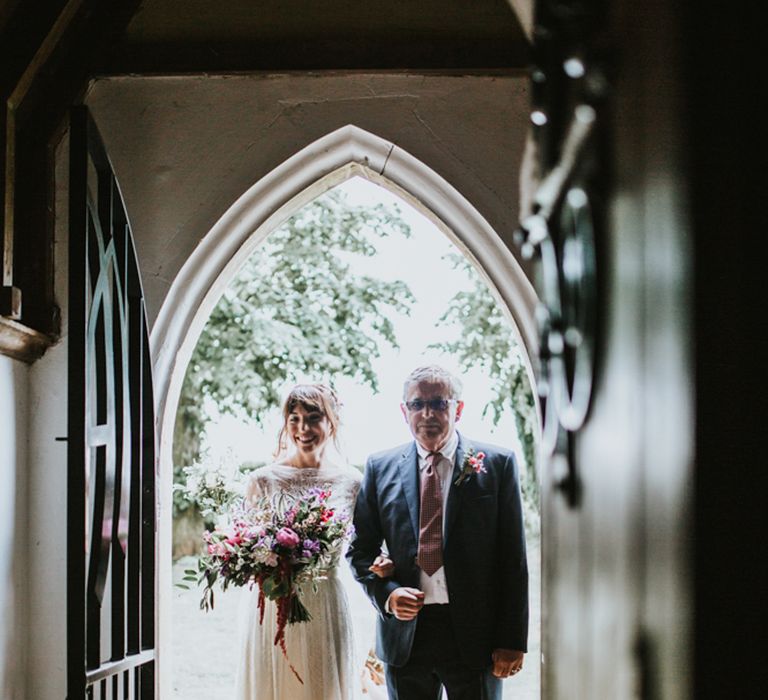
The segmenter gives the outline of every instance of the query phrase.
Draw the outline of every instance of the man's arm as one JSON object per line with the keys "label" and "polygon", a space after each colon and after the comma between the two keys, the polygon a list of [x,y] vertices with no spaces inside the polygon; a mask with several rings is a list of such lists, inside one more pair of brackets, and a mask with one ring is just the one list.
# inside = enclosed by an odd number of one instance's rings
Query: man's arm
{"label": "man's arm", "polygon": [[363,585],[377,610],[383,615],[390,614],[385,611],[386,602],[392,592],[400,586],[393,578],[380,578],[369,569],[380,552],[384,538],[380,520],[376,490],[375,469],[370,459],[366,463],[360,490],[357,497],[353,519],[354,531],[346,555],[356,579]]}
{"label": "man's arm", "polygon": [[518,471],[514,455],[510,453],[499,473],[498,541],[499,545],[499,589],[501,593],[499,614],[494,644],[495,650],[523,652],[527,651],[528,613],[528,575],[524,525]]}

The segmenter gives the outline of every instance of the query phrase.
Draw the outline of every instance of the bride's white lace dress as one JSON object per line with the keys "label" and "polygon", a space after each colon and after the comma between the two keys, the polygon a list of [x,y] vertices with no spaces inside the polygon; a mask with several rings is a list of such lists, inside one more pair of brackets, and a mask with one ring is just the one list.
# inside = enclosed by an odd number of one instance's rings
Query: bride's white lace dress
{"label": "bride's white lace dress", "polygon": [[[316,594],[309,586],[301,598],[312,616],[311,622],[287,625],[285,637],[288,659],[303,680],[303,686],[295,677],[279,646],[274,645],[276,626],[275,604],[267,599],[263,625],[259,625],[258,592],[256,587],[246,594],[243,639],[236,684],[236,700],[352,700],[360,697],[360,666],[354,646],[352,628],[346,594],[339,576],[338,560],[326,580],[319,581]],[[300,496],[312,487],[330,488],[329,506],[351,517],[361,478],[358,471],[350,467],[328,468],[298,468],[282,465],[270,465],[257,470],[249,483],[248,495],[259,496],[282,492]]]}

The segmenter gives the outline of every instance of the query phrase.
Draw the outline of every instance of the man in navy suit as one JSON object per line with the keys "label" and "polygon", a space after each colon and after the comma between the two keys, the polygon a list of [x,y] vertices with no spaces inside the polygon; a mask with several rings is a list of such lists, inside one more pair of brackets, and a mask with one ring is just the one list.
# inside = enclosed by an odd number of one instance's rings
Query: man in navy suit
{"label": "man in navy suit", "polygon": [[[378,612],[376,652],[384,664],[390,700],[435,700],[444,686],[450,700],[500,699],[501,680],[520,671],[526,649],[528,617],[528,579],[522,511],[517,464],[511,451],[469,440],[454,430],[463,410],[460,381],[438,366],[416,368],[405,382],[401,409],[415,441],[368,458],[354,516],[355,531],[347,555],[356,579],[363,585]],[[384,545],[394,569],[390,576],[379,577],[377,557]]]}

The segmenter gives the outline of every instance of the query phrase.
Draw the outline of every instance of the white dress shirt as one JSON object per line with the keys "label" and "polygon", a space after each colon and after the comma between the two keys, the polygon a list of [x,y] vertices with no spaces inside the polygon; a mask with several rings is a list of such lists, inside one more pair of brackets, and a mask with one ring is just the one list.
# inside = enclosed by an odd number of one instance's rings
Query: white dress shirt
{"label": "white dress shirt", "polygon": [[[441,484],[441,491],[443,502],[442,519],[443,535],[445,532],[445,517],[447,501],[454,467],[455,454],[458,444],[458,434],[454,431],[440,452],[442,456],[439,463],[435,465]],[[444,567],[440,567],[432,576],[420,570],[420,589],[425,593],[424,604],[449,604],[449,599]],[[419,478],[423,479],[423,472],[426,467],[426,461],[429,451],[417,443]],[[390,613],[389,600],[386,601],[385,610]]]}

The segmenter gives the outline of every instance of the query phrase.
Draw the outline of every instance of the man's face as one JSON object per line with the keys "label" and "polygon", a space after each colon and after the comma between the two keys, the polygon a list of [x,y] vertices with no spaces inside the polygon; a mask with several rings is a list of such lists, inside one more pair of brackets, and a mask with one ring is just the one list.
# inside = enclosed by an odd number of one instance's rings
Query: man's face
{"label": "man's face", "polygon": [[452,433],[456,422],[460,417],[464,406],[463,401],[458,401],[450,398],[450,388],[441,382],[422,381],[409,386],[405,402],[401,405],[401,409],[413,436],[425,449],[437,451],[442,448]]}

